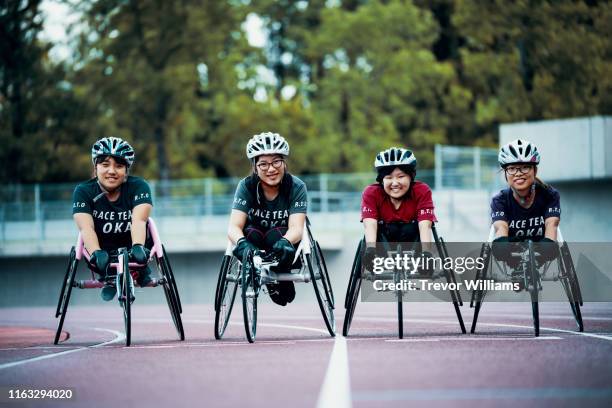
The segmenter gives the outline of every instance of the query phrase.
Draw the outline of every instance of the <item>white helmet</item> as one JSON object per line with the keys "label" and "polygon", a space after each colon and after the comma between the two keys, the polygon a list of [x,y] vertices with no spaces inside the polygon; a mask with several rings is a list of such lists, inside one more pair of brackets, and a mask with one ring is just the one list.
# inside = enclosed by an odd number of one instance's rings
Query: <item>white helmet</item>
{"label": "white helmet", "polygon": [[91,154],[92,161],[95,166],[96,162],[96,159],[101,156],[110,156],[124,160],[127,164],[128,169],[134,163],[135,155],[134,150],[130,144],[122,139],[117,137],[105,137],[95,142],[92,147]]}
{"label": "white helmet", "polygon": [[411,150],[406,149],[397,147],[392,147],[377,154],[374,165],[376,169],[377,168],[391,166],[402,166],[406,165],[416,167],[417,163],[416,157],[414,155]]}
{"label": "white helmet", "polygon": [[501,167],[504,167],[511,164],[522,163],[529,163],[537,165],[540,161],[540,155],[535,145],[527,141],[519,139],[517,139],[505,145],[501,148],[498,156],[498,160]]}
{"label": "white helmet", "polygon": [[285,156],[289,156],[289,145],[285,139],[277,133],[267,132],[263,132],[252,137],[247,144],[246,151],[247,158],[252,159],[258,156],[270,154],[279,154]]}

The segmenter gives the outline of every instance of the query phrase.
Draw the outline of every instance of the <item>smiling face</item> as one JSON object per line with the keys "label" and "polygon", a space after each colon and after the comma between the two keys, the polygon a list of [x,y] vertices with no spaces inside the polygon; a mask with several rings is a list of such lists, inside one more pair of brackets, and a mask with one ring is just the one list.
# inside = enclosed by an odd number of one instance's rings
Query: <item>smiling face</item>
{"label": "smiling face", "polygon": [[507,166],[505,169],[506,177],[509,186],[515,190],[520,192],[525,191],[531,188],[535,181],[537,170],[536,166],[529,164],[515,164]]}
{"label": "smiling face", "polygon": [[398,168],[395,168],[390,174],[384,177],[382,181],[384,190],[391,198],[399,199],[404,196],[407,192],[409,188],[412,181],[410,175],[409,175]]}
{"label": "smiling face", "polygon": [[110,156],[107,156],[103,161],[97,163],[95,167],[98,180],[102,187],[108,191],[114,191],[124,182],[127,176],[127,168],[126,164],[121,162]]}
{"label": "smiling face", "polygon": [[262,182],[270,186],[279,186],[285,174],[286,168],[286,164],[282,155],[263,155],[258,157],[255,166],[257,174]]}

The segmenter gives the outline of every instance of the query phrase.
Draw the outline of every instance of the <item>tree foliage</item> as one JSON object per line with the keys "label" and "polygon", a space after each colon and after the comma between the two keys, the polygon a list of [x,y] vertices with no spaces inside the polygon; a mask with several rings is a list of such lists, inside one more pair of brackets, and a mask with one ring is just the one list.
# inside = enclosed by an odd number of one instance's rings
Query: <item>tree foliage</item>
{"label": "tree foliage", "polygon": [[[433,146],[437,143],[494,146],[500,123],[612,113],[612,47],[608,32],[612,22],[612,7],[609,2],[560,0],[477,1],[473,0],[357,0],[349,1],[225,0],[108,0],[66,1],[81,12],[80,37],[73,56],[62,63],[48,58],[49,45],[38,40],[43,22],[38,0],[0,2],[0,144],[0,160],[10,164],[0,169],[0,179],[5,182],[78,180],[90,175],[89,147],[99,136],[116,135],[129,140],[137,150],[136,173],[156,179],[241,175],[249,171],[243,148],[251,134],[271,130],[285,135],[291,143],[291,171],[298,173],[369,171],[376,151],[398,144],[414,149],[422,167],[433,166]],[[250,14],[261,17],[268,40],[263,49],[251,46],[243,23]],[[274,80],[266,79],[266,69]]]}

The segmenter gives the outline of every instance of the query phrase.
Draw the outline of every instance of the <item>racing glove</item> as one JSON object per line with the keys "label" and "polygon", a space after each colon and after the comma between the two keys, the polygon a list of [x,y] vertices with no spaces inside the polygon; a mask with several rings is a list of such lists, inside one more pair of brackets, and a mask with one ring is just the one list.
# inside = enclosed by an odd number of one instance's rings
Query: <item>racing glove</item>
{"label": "racing glove", "polygon": [[559,252],[558,246],[555,240],[544,237],[542,240],[534,245],[534,249],[537,254],[536,258],[539,264],[554,260]]}
{"label": "racing glove", "polygon": [[94,271],[100,275],[100,280],[106,277],[110,261],[109,253],[104,250],[100,249],[95,251],[94,251],[90,258],[89,262],[94,269]]}
{"label": "racing glove", "polygon": [[373,272],[374,264],[374,260],[377,256],[376,249],[375,247],[366,247],[366,248],[363,255],[363,265],[365,269],[371,272]]}
{"label": "racing glove", "polygon": [[143,265],[148,263],[149,258],[150,254],[150,250],[141,244],[133,244],[129,252],[129,259],[139,264]]}
{"label": "racing glove", "polygon": [[237,258],[242,261],[243,259],[244,254],[248,252],[249,251],[254,251],[259,249],[253,244],[249,241],[248,241],[246,237],[242,237],[237,241],[236,245],[233,250],[233,255]]}
{"label": "racing glove", "polygon": [[272,248],[272,253],[278,258],[279,262],[279,266],[284,267],[290,267],[293,261],[295,254],[295,249],[292,243],[287,239],[283,237],[274,244]]}
{"label": "racing glove", "polygon": [[509,237],[505,236],[501,236],[493,240],[492,245],[492,252],[496,259],[500,261],[506,262],[509,266],[515,268],[518,264],[520,260],[512,256],[511,252],[516,249],[514,244],[510,241]]}

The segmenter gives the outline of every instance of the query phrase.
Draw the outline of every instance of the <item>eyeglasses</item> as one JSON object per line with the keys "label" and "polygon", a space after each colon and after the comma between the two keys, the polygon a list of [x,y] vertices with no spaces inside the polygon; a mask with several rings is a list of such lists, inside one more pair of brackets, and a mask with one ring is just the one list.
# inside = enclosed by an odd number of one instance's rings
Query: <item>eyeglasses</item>
{"label": "eyeglasses", "polygon": [[285,160],[281,159],[277,159],[270,162],[261,162],[256,165],[258,169],[262,171],[267,171],[269,168],[271,164],[273,168],[277,169],[281,167]]}
{"label": "eyeglasses", "polygon": [[531,169],[533,169],[533,165],[525,165],[521,166],[509,166],[505,168],[505,172],[510,175],[513,176],[518,174],[518,173],[522,174],[526,174],[530,172]]}

